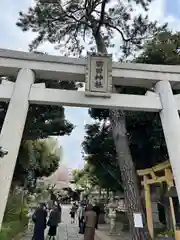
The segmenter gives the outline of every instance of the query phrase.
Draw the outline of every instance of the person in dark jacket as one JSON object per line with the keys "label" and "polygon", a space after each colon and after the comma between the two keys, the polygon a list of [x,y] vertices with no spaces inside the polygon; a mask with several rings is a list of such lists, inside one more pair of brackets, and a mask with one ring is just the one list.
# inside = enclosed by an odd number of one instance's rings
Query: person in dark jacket
{"label": "person in dark jacket", "polygon": [[97,215],[95,228],[98,229],[99,216],[101,211],[100,207],[97,203],[93,206],[93,210],[96,214]]}
{"label": "person in dark jacket", "polygon": [[62,208],[60,202],[60,201],[57,202],[57,207],[59,215],[59,224],[61,221],[62,212]]}
{"label": "person in dark jacket", "polygon": [[38,208],[37,208],[32,216],[32,219],[34,223],[34,229],[33,238],[31,239],[36,240],[42,240],[46,239],[44,237],[44,233],[46,226],[47,211],[44,208],[44,204],[40,204]]}
{"label": "person in dark jacket", "polygon": [[55,239],[56,233],[57,233],[57,229],[59,221],[59,212],[57,206],[54,205],[49,217],[48,223],[49,229],[48,233],[49,239]]}

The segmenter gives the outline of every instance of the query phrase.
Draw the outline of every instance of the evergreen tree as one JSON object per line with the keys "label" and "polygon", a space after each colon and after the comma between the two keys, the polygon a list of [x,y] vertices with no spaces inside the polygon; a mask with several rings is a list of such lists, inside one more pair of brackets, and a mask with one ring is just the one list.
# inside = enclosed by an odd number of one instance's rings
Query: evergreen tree
{"label": "evergreen tree", "polygon": [[[65,112],[64,107],[60,106],[39,105],[31,104],[29,107],[27,118],[23,135],[23,140],[34,140],[39,139],[46,138],[49,136],[55,136],[59,135],[61,136],[65,135],[69,135],[72,131],[74,127],[73,124],[68,121],[65,117]],[[46,86],[46,88],[67,89],[76,90],[78,89],[79,85],[77,87],[77,84],[73,82],[55,81],[37,80],[37,83],[44,82]],[[2,127],[7,110],[8,106],[8,103],[2,102],[0,102],[0,107],[1,111],[0,118],[0,130]],[[9,77],[5,79],[9,81],[15,82],[15,78],[14,78]]]}
{"label": "evergreen tree", "polygon": [[93,177],[98,180],[95,185],[99,185],[102,188],[109,189],[115,192],[115,191],[120,190],[118,191],[123,191],[120,174],[120,170],[118,166],[116,150],[114,144],[112,136],[111,131],[108,130],[108,127],[102,129],[99,123],[90,124],[85,126],[86,132],[85,137],[82,145],[85,157],[84,158],[86,163],[85,168],[87,173],[87,177],[89,178]]}
{"label": "evergreen tree", "polygon": [[55,172],[59,165],[61,159],[60,158],[60,153],[61,151],[56,140],[52,138],[47,139],[32,141],[33,140],[23,141],[17,161],[13,178],[13,184],[14,184],[26,187],[27,189],[31,190],[36,187],[36,183],[38,178],[51,176],[50,175],[54,172]]}

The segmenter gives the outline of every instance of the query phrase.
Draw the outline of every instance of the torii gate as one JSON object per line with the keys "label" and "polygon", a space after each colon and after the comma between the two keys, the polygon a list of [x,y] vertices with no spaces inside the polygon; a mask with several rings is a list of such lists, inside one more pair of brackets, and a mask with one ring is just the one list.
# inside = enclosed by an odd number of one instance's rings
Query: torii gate
{"label": "torii gate", "polygon": [[[153,219],[151,201],[151,196],[150,185],[157,183],[161,183],[165,182],[167,184],[168,190],[172,188],[174,185],[173,177],[170,164],[168,160],[163,163],[161,163],[154,166],[150,168],[139,170],[137,170],[137,174],[144,179],[141,181],[141,185],[144,187],[145,197],[146,215],[148,228],[152,239],[154,238],[154,234]],[[176,235],[176,239],[178,240],[180,237],[180,233],[176,231],[176,220],[175,216],[173,200],[172,197],[169,197],[169,201],[173,226],[173,229]],[[157,175],[160,171],[161,175],[162,176]]]}
{"label": "torii gate", "polygon": [[[15,166],[27,115],[29,104],[58,105],[103,108],[113,108],[136,111],[159,112],[166,141],[171,165],[176,185],[178,196],[180,201],[180,173],[179,169],[180,143],[180,122],[178,112],[180,109],[180,95],[173,95],[171,86],[178,89],[180,88],[180,66],[175,66],[153,65],[126,63],[112,63],[111,56],[107,55],[89,56],[88,59],[81,59],[44,55],[29,53],[0,49],[0,76],[13,76],[17,77],[16,82],[12,83],[4,80],[0,86],[0,101],[9,101],[8,110],[2,128],[0,138],[0,145],[9,152],[0,161],[0,228],[2,223],[9,191]],[[50,80],[69,80],[81,82],[86,82],[86,92],[52,89],[47,89],[44,84],[34,84],[36,78]],[[112,93],[113,87],[118,85],[125,86],[136,86],[148,88],[154,87],[154,93],[149,92],[144,96]]]}

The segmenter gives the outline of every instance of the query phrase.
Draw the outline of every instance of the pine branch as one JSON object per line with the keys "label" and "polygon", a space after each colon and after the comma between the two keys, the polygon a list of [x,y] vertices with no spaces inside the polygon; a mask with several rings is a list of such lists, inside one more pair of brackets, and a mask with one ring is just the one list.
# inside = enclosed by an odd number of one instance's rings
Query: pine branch
{"label": "pine branch", "polygon": [[100,29],[104,22],[105,10],[106,4],[110,1],[108,0],[103,0],[101,6],[101,11],[99,23],[96,30],[96,36],[100,31]]}
{"label": "pine branch", "polygon": [[123,31],[122,31],[117,27],[112,24],[109,23],[109,21],[108,21],[104,22],[104,24],[105,26],[113,29],[120,33],[121,36],[124,42],[127,42],[131,40],[133,38],[125,38]]}

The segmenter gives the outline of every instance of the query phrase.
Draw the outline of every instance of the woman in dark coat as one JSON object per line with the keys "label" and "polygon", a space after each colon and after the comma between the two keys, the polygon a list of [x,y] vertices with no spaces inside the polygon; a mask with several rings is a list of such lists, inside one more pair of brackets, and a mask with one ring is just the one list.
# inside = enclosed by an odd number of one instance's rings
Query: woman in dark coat
{"label": "woman in dark coat", "polygon": [[48,222],[49,229],[48,233],[49,239],[53,238],[54,240],[57,232],[57,229],[59,221],[59,212],[57,207],[55,206],[54,206],[50,214]]}
{"label": "woman in dark coat", "polygon": [[57,205],[58,212],[59,214],[59,224],[61,222],[62,210],[60,202],[58,202]]}
{"label": "woman in dark coat", "polygon": [[33,238],[31,239],[36,240],[42,240],[46,239],[44,237],[44,233],[46,226],[47,211],[44,209],[44,205],[42,204],[40,204],[40,205],[35,211],[32,217],[32,219],[34,223],[34,229]]}

